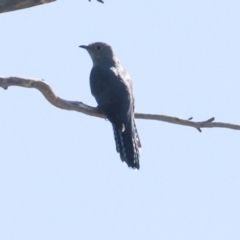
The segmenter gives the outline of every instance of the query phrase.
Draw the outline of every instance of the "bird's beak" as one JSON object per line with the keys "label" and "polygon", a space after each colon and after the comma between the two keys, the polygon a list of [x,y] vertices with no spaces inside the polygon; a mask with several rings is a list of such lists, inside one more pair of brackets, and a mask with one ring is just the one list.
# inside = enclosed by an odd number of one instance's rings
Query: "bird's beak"
{"label": "bird's beak", "polygon": [[78,46],[87,50],[88,48],[88,46],[84,45],[82,45]]}

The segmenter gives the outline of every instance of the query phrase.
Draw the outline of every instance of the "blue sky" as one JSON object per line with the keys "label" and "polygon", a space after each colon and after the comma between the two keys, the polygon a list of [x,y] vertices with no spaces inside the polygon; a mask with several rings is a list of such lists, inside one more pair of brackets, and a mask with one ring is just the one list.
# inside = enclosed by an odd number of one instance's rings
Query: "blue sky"
{"label": "blue sky", "polygon": [[[240,132],[228,129],[203,129],[202,134],[192,128],[148,120],[135,120],[142,144],[140,171],[135,172],[122,163],[115,149],[112,128],[108,121],[56,108],[48,103],[39,91],[12,86],[6,91],[0,89],[1,113],[0,144],[1,148],[0,167],[0,239],[40,239],[62,240],[69,239],[136,239],[141,240],[150,239],[189,240],[240,239],[240,150],[239,146]],[[89,75],[92,63],[87,53],[77,46],[103,40],[112,46],[121,62],[131,75],[135,94],[137,112],[163,114],[200,121],[215,117],[216,121],[240,124],[240,30],[240,1],[129,1],[125,0],[115,1],[105,0],[105,4],[85,1],[60,1],[24,10],[0,14],[1,43],[0,54],[1,76],[18,76],[43,79],[49,83],[58,96],[68,100],[80,101],[96,107],[95,99],[91,95],[89,85]]]}

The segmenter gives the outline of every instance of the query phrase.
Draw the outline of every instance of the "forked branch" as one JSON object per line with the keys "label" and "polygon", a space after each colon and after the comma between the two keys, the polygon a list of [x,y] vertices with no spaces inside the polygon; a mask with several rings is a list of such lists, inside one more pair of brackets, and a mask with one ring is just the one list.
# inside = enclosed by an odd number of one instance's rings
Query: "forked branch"
{"label": "forked branch", "polygon": [[[51,104],[59,108],[67,110],[77,111],[88,115],[97,117],[102,118],[106,118],[96,107],[92,107],[85,104],[81,102],[64,100],[56,95],[51,88],[44,80],[36,79],[29,79],[18,77],[0,77],[0,87],[6,89],[11,86],[16,86],[28,88],[34,88],[39,90]],[[187,126],[195,128],[199,131],[203,128],[211,128],[215,127],[222,128],[226,128],[236,130],[240,130],[240,125],[219,122],[215,122],[213,117],[207,120],[199,122],[191,121],[192,118],[186,119],[182,119],[175,117],[163,115],[153,114],[135,113],[135,118],[137,119],[156,120],[180,125]]]}

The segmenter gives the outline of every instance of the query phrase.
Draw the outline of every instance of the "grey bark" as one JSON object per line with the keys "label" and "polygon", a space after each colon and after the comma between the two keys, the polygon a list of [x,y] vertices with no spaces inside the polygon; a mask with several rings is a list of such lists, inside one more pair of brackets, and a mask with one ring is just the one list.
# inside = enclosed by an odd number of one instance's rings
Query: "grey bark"
{"label": "grey bark", "polygon": [[[106,118],[96,107],[92,107],[85,104],[81,102],[64,100],[56,95],[51,88],[44,80],[36,79],[29,79],[18,77],[0,77],[0,87],[6,90],[9,86],[16,86],[28,88],[34,88],[39,90],[51,104],[58,108],[80,112],[88,115],[97,117],[102,118]],[[240,130],[240,125],[233,124],[220,122],[215,122],[213,117],[207,120],[198,122],[191,121],[192,118],[186,119],[182,119],[177,117],[155,114],[135,113],[135,118],[137,119],[156,120],[180,125],[192,127],[196,129],[201,132],[201,128],[213,128],[215,127],[220,128],[224,128],[236,130]]]}
{"label": "grey bark", "polygon": [[[49,3],[56,1],[57,0],[0,0],[0,13],[1,13],[18,10],[27,8],[37,6],[42,4]],[[104,3],[102,0],[96,0],[99,2]]]}
{"label": "grey bark", "polygon": [[57,0],[0,0],[0,13],[1,13],[18,10],[35,6],[55,1]]}

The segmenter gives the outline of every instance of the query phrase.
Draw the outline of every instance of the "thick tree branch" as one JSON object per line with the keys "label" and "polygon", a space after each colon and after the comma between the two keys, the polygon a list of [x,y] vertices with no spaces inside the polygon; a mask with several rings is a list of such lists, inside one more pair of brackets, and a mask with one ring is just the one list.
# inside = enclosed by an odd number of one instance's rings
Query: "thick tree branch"
{"label": "thick tree branch", "polygon": [[[81,102],[73,101],[69,101],[62,99],[55,94],[52,90],[50,86],[43,80],[35,79],[29,79],[17,77],[0,77],[0,87],[6,89],[10,86],[17,86],[29,88],[35,88],[39,90],[51,104],[59,108],[67,110],[77,111],[88,115],[97,117],[102,118],[106,118],[96,107],[92,107],[85,104]],[[192,118],[186,119],[180,119],[180,118],[163,115],[153,114],[135,113],[135,118],[140,119],[152,120],[156,120],[175,124],[192,127],[196,129],[201,132],[201,128],[211,128],[215,127],[222,128],[227,128],[236,130],[240,130],[240,125],[232,124],[228,123],[214,122],[214,118],[211,118],[205,121],[197,122],[191,121]]]}

